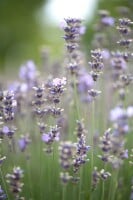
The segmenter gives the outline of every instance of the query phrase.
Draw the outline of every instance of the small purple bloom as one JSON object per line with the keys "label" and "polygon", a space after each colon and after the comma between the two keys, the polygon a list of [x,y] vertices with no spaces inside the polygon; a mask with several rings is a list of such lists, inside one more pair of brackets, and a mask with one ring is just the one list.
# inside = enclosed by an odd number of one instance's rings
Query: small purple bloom
{"label": "small purple bloom", "polygon": [[108,60],[110,57],[110,53],[108,49],[103,49],[103,51],[101,52],[103,59]]}
{"label": "small purple bloom", "polygon": [[3,134],[7,135],[9,138],[13,138],[12,137],[16,129],[14,127],[12,128],[7,127],[9,126],[4,126],[2,130]]}
{"label": "small purple bloom", "polygon": [[57,87],[60,86],[66,85],[66,78],[64,76],[62,79],[58,78],[53,79],[53,86]]}
{"label": "small purple bloom", "polygon": [[126,115],[126,111],[122,108],[121,107],[117,107],[113,109],[112,109],[110,113],[110,120],[112,121],[116,121],[120,119],[121,118]]}
{"label": "small purple bloom", "polygon": [[6,195],[1,187],[1,184],[0,186],[0,200],[4,200],[7,199],[7,195]]}
{"label": "small purple bloom", "polygon": [[18,145],[21,151],[25,151],[25,150],[27,146],[30,142],[29,136],[28,135],[26,136],[22,136],[18,141]]}
{"label": "small purple bloom", "polygon": [[24,138],[20,138],[22,139],[19,139],[18,144],[21,151],[24,151],[26,147],[26,143]]}
{"label": "small purple bloom", "polygon": [[60,139],[60,134],[61,133],[57,132],[55,138],[54,139],[55,141],[59,141]]}
{"label": "small purple bloom", "polygon": [[109,26],[113,26],[115,22],[114,18],[109,16],[105,16],[107,17],[103,17],[101,20],[101,22],[105,25]]}
{"label": "small purple bloom", "polygon": [[79,79],[78,88],[80,92],[86,92],[93,87],[94,83],[92,76],[88,74],[85,72],[83,72],[79,77]]}
{"label": "small purple bloom", "polygon": [[86,27],[85,26],[81,26],[79,30],[79,32],[82,36],[85,32],[86,30]]}
{"label": "small purple bloom", "polygon": [[117,55],[115,55],[115,57],[111,59],[111,65],[114,69],[119,70],[125,70],[127,67],[126,61],[123,59],[125,58],[123,58],[118,55],[118,58]]}
{"label": "small purple bloom", "polygon": [[127,159],[128,157],[128,149],[126,149],[122,152],[121,153],[120,155],[122,159]]}
{"label": "small purple bloom", "polygon": [[26,83],[22,83],[20,86],[20,91],[23,93],[28,91],[28,85]]}
{"label": "small purple bloom", "polygon": [[2,130],[5,135],[9,135],[7,134],[11,131],[10,130],[8,126],[4,126]]}
{"label": "small purple bloom", "polygon": [[15,82],[10,85],[9,86],[8,90],[11,92],[14,91],[12,92],[16,92],[18,89],[20,85],[19,82]]}
{"label": "small purple bloom", "polygon": [[27,62],[25,65],[21,66],[19,73],[19,77],[23,80],[34,80],[36,76],[37,71],[36,73],[36,67],[33,61],[30,60],[28,61]]}
{"label": "small purple bloom", "polygon": [[42,136],[42,141],[46,142],[47,144],[51,139],[51,138],[49,134],[43,133]]}

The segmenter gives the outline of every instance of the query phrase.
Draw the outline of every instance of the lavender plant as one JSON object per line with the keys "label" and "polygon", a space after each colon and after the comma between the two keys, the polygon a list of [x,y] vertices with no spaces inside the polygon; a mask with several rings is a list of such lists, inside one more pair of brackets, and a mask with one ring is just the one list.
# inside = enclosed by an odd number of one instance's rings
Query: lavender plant
{"label": "lavender plant", "polygon": [[[100,32],[100,36],[97,32],[94,37],[92,49],[89,53],[90,57],[85,61],[84,52],[81,51],[81,37],[85,30],[83,24],[83,20],[74,18],[65,19],[63,27],[65,44],[65,51],[66,55],[63,65],[65,69],[61,69],[59,74],[50,74],[39,72],[33,61],[28,61],[20,67],[18,79],[8,85],[3,82],[0,94],[0,200],[9,199],[17,199],[45,200],[43,199],[65,200],[69,199],[76,200],[82,200],[86,199],[95,200],[116,200],[133,199],[132,169],[133,161],[133,152],[132,137],[133,125],[132,121],[133,115],[133,105],[131,92],[133,79],[131,66],[132,64],[132,20],[127,18],[114,19],[108,11],[103,10],[99,12],[100,19],[94,30]],[[115,37],[111,39],[111,29],[115,30],[119,36],[119,40]],[[108,48],[108,37],[116,48],[112,50]],[[85,64],[89,62],[89,67]]]}

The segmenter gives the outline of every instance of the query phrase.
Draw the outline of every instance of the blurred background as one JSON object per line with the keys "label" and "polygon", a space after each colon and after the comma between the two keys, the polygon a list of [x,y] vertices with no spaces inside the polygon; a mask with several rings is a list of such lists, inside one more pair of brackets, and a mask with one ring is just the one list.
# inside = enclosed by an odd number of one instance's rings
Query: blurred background
{"label": "blurred background", "polygon": [[61,37],[63,33],[60,27],[61,21],[66,17],[80,17],[85,20],[87,30],[84,36],[83,41],[87,51],[90,47],[92,37],[93,33],[93,25],[97,18],[97,9],[106,9],[110,11],[111,15],[115,16],[117,13],[115,8],[119,6],[124,7],[126,6],[132,10],[133,8],[133,0],[22,0],[0,0],[0,69],[5,70],[14,67],[18,67],[27,60],[32,59],[39,64],[41,61],[41,55],[44,49],[44,52],[47,48],[52,58],[58,57],[62,56],[62,50],[64,43],[63,39]]}

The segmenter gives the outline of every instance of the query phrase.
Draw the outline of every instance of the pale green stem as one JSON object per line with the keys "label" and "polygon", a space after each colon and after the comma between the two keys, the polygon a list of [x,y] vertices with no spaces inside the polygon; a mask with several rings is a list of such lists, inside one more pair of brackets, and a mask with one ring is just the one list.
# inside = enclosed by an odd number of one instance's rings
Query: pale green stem
{"label": "pale green stem", "polygon": [[102,195],[101,200],[104,200],[105,190],[105,183],[106,182],[102,181]]}
{"label": "pale green stem", "polygon": [[81,197],[80,199],[81,195],[82,183],[83,170],[83,168],[81,168],[80,171],[80,175],[79,188],[79,200],[81,200]]}
{"label": "pale green stem", "polygon": [[76,80],[76,76],[74,74],[73,78],[74,90],[74,101],[76,109],[77,116],[76,116],[79,120],[80,118],[80,112],[79,99],[77,92]]}
{"label": "pale green stem", "polygon": [[3,184],[6,195],[7,195],[7,199],[9,199],[7,188],[6,184],[4,180],[3,173],[1,167],[0,168],[0,173]]}
{"label": "pale green stem", "polygon": [[63,187],[62,196],[62,200],[66,200],[66,190],[67,188],[66,187],[68,186],[64,185]]}
{"label": "pale green stem", "polygon": [[114,200],[115,199],[115,195],[117,187],[117,181],[119,170],[117,169],[118,170],[114,170],[111,177],[111,182],[109,192],[109,200]]}
{"label": "pale green stem", "polygon": [[[91,180],[90,187],[91,189],[92,179],[92,173],[94,165],[94,149],[93,138],[95,127],[95,101],[93,101],[92,104],[92,124],[91,137],[90,136],[91,140],[91,168],[90,172]],[[94,192],[90,191],[90,199],[92,200],[93,198],[93,193]]]}

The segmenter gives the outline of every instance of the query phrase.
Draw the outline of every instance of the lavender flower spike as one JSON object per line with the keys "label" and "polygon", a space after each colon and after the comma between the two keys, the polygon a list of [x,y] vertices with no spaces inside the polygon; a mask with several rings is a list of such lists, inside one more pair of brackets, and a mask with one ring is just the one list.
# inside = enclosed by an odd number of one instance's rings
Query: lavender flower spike
{"label": "lavender flower spike", "polygon": [[0,186],[0,200],[4,200],[7,199],[7,195],[6,195],[1,187],[1,184]]}
{"label": "lavender flower spike", "polygon": [[13,170],[12,174],[8,174],[6,175],[7,181],[9,184],[10,190],[13,194],[15,199],[21,199],[20,197],[20,193],[22,190],[23,185],[24,185],[21,180],[23,176],[23,170],[19,167],[14,167]]}

